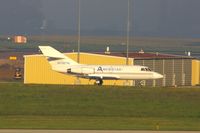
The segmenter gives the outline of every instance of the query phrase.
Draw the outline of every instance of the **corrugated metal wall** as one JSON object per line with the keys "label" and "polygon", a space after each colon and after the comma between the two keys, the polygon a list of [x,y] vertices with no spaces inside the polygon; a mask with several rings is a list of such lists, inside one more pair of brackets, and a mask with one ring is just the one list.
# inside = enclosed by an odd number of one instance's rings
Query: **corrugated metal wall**
{"label": "corrugated metal wall", "polygon": [[185,85],[190,86],[192,85],[192,60],[188,59],[184,61],[184,65],[185,79]]}
{"label": "corrugated metal wall", "polygon": [[[149,80],[145,81],[145,84],[148,86],[173,86],[177,85],[180,86],[184,85],[188,86],[192,85],[192,59],[167,59],[143,60],[139,59],[141,60],[135,60],[134,63],[136,65],[142,65],[147,66],[153,70],[154,71],[164,75],[164,77],[163,79],[153,80]],[[136,81],[136,85],[139,84],[140,81]]]}
{"label": "corrugated metal wall", "polygon": [[[59,73],[51,70],[51,68],[47,60],[46,60],[44,56],[40,55],[32,55],[28,56],[24,56],[25,60],[24,67],[24,83],[27,84],[64,84],[73,85],[77,83],[77,78],[75,77]],[[80,63],[85,64],[97,64],[108,65],[117,64],[121,65],[126,63],[126,58],[117,57],[93,54],[81,53],[80,56]],[[104,83],[104,85],[124,85],[124,84],[128,85],[132,85],[132,81],[128,81],[122,80],[114,81],[116,80],[105,80]],[[80,79],[80,84],[94,84],[94,80],[89,81],[88,79]],[[76,53],[66,54],[75,61],[77,58],[77,54]],[[130,59],[128,63],[133,64],[133,59]]]}
{"label": "corrugated metal wall", "polygon": [[[156,60],[155,63],[155,69],[154,70],[159,73],[164,75],[165,73],[164,68],[163,70],[164,66],[164,60]],[[159,79],[154,81],[156,82],[155,86],[164,86],[163,83],[163,79]]]}

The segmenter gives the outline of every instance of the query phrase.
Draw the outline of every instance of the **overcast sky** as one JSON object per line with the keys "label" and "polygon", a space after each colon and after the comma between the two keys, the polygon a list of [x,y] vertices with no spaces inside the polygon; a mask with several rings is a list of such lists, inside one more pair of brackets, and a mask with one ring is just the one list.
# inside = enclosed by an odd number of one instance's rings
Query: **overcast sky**
{"label": "overcast sky", "polygon": [[[75,34],[77,29],[77,0],[0,0],[0,15],[1,19],[0,24],[0,34],[71,34]],[[131,0],[131,35],[144,36],[155,36],[190,37],[200,37],[200,0]],[[81,31],[83,35],[126,35],[127,13],[127,0],[81,0]]]}

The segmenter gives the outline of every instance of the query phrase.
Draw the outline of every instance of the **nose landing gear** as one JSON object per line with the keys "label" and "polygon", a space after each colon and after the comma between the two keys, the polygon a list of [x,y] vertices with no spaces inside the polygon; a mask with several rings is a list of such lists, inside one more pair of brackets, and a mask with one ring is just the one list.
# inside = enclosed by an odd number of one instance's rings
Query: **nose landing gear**
{"label": "nose landing gear", "polygon": [[95,84],[99,86],[102,86],[103,84],[103,80],[101,79],[96,79]]}

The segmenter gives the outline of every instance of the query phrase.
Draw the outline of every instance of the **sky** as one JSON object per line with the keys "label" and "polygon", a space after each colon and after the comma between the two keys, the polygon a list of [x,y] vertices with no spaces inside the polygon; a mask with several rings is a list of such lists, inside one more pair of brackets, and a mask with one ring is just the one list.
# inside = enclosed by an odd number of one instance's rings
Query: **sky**
{"label": "sky", "polygon": [[[33,35],[37,34],[39,35],[43,34],[64,35],[73,35],[77,34],[77,15],[78,5],[77,7],[78,0],[0,0],[0,15],[1,19],[0,24],[0,35],[17,34]],[[131,21],[130,32],[131,36],[142,36],[187,37],[200,37],[200,0],[130,0],[131,13],[130,14]],[[109,35],[126,36],[127,16],[127,0],[81,0],[81,35],[99,35],[104,36]]]}

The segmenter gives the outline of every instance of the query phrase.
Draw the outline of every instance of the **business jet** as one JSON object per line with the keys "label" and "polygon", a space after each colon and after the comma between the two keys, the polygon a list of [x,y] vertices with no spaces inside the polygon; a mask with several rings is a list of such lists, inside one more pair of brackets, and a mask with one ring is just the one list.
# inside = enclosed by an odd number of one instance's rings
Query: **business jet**
{"label": "business jet", "polygon": [[156,72],[150,71],[152,70],[145,66],[127,65],[94,65],[80,64],[71,59],[50,46],[39,46],[39,48],[43,54],[47,59],[51,66],[52,70],[62,73],[75,76],[80,78],[93,79],[97,82],[94,83],[98,85],[103,85],[103,80],[135,80],[137,79],[139,80],[156,79],[164,78],[162,77],[164,76]]}

